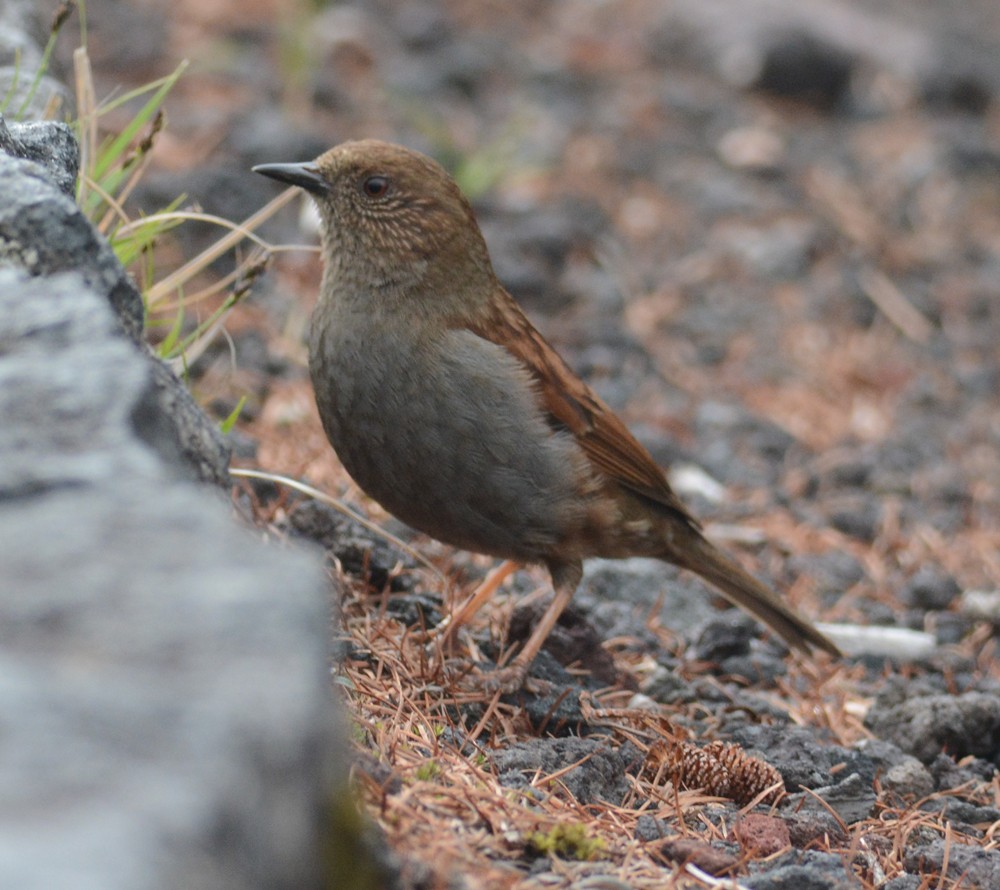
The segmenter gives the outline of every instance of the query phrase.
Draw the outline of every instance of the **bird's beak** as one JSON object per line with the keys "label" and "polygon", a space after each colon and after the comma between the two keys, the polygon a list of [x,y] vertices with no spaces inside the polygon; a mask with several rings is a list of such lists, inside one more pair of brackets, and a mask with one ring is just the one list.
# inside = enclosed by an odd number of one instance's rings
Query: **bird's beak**
{"label": "bird's beak", "polygon": [[278,163],[253,166],[252,171],[280,181],[294,185],[314,194],[323,194],[329,190],[329,184],[323,177],[315,165],[311,163]]}

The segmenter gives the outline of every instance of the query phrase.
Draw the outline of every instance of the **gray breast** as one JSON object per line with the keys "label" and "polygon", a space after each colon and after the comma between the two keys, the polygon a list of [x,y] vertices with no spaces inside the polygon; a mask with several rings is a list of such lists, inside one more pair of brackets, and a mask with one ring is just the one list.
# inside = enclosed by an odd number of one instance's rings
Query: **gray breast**
{"label": "gray breast", "polygon": [[581,517],[574,496],[574,473],[583,458],[571,436],[551,432],[540,410],[527,373],[505,350],[466,331],[453,331],[407,350],[388,351],[377,343],[345,342],[344,336],[315,332],[310,364],[324,428],[346,469],[366,492],[402,521],[436,538],[462,548],[525,561],[539,560]]}

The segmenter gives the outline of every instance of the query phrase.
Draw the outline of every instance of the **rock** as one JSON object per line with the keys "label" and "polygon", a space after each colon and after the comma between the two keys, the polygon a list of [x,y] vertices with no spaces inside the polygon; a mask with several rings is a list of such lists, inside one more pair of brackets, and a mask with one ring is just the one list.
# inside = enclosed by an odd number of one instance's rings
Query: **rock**
{"label": "rock", "polygon": [[230,454],[229,445],[216,426],[200,409],[187,389],[166,365],[152,357],[147,360],[153,385],[147,389],[145,401],[138,406],[132,418],[138,435],[161,454],[162,458],[173,467],[177,475],[223,486],[229,485],[228,467]]}
{"label": "rock", "polygon": [[920,568],[904,587],[901,593],[902,602],[909,607],[926,610],[945,610],[960,595],[961,589],[952,576],[933,566],[925,566]]}
{"label": "rock", "polygon": [[793,554],[788,561],[789,572],[793,575],[807,575],[815,586],[817,593],[824,597],[837,598],[866,577],[865,569],[855,557],[845,550],[833,549],[823,553]]}
{"label": "rock", "polygon": [[[0,154],[0,192],[4,197],[0,210],[0,266],[16,266],[37,276],[72,270],[79,273],[88,287],[107,295],[126,333],[137,343],[142,333],[143,309],[141,296],[116,258],[109,244],[93,227],[72,199],[58,183],[69,176],[75,181],[77,171],[65,165],[79,161],[64,150],[66,132],[62,125],[48,124],[51,148],[39,137],[38,126],[9,123],[7,127],[7,138],[0,137],[6,150],[24,151],[29,159],[8,153]],[[54,165],[63,172],[54,177],[48,169]],[[26,132],[32,135],[27,145],[22,137]],[[48,158],[42,166],[39,158]]]}
{"label": "rock", "polygon": [[327,550],[338,560],[346,573],[360,577],[376,592],[386,588],[397,592],[413,587],[413,577],[407,573],[399,573],[400,568],[414,568],[415,562],[411,556],[401,551],[384,538],[372,532],[333,508],[317,501],[307,500],[295,506],[284,525],[293,536],[313,541]]}
{"label": "rock", "polygon": [[[106,299],[75,273],[40,278],[7,269],[0,272],[0,539],[0,698],[0,883],[9,887],[197,888],[320,887],[330,825],[347,826],[346,763],[337,739],[328,675],[328,590],[318,559],[262,546],[232,522],[230,510],[212,490],[178,480],[174,467],[140,435],[138,415],[153,413],[151,363],[122,333]],[[336,844],[351,846],[356,839],[340,828]]]}
{"label": "rock", "polygon": [[782,817],[788,827],[790,841],[795,848],[805,848],[815,841],[827,838],[836,845],[848,843],[848,836],[835,816],[825,809],[817,806],[806,810],[783,813]]}
{"label": "rock", "polygon": [[741,612],[734,612],[731,616],[717,617],[708,622],[702,629],[696,641],[693,654],[699,660],[713,662],[722,662],[729,658],[748,655],[750,651],[750,643],[759,627],[753,618]]}
{"label": "rock", "polygon": [[868,543],[873,542],[878,533],[882,519],[882,506],[878,499],[861,493],[830,497],[825,505],[831,526],[847,535]]}
{"label": "rock", "polygon": [[876,74],[897,81],[932,106],[983,115],[1000,92],[1000,71],[989,27],[976,26],[974,15],[960,23],[954,14],[948,16],[946,26],[904,6],[885,10],[832,0],[805,4],[791,0],[770,0],[755,4],[752,16],[738,0],[684,0],[669,5],[658,28],[651,29],[654,53],[662,57],[684,53],[701,65],[707,60],[727,82],[744,89],[755,89],[830,111],[884,107],[886,101],[864,84]]}
{"label": "rock", "polygon": [[672,836],[676,830],[669,822],[655,817],[646,812],[638,817],[636,824],[635,839],[643,843],[654,842]]}
{"label": "rock", "polygon": [[766,871],[761,871],[761,864],[750,863],[750,870],[760,872],[739,880],[740,885],[755,890],[838,890],[855,890],[859,886],[857,880],[837,854],[794,850],[765,864]]}
{"label": "rock", "polygon": [[1000,589],[996,590],[973,590],[967,591],[962,595],[960,605],[963,614],[975,619],[982,619],[990,621],[996,624],[1000,624]]}
{"label": "rock", "polygon": [[1000,696],[972,691],[956,696],[944,694],[916,696],[895,704],[884,705],[878,698],[865,717],[865,725],[880,737],[892,741],[902,750],[929,765],[943,750],[956,759],[971,755],[994,759],[1000,754]]}
{"label": "rock", "polygon": [[[586,667],[587,676],[578,678],[577,682],[595,688],[622,682],[628,685],[628,680],[621,676],[615,665],[614,658],[602,648],[603,638],[590,621],[586,610],[576,603],[571,603],[560,616],[559,620],[545,642],[544,649],[562,666],[582,665]],[[522,603],[515,607],[510,620],[507,641],[507,645],[522,644],[528,639],[541,617],[547,603]],[[531,675],[536,675],[533,667]]]}
{"label": "rock", "polygon": [[559,776],[558,783],[564,786],[581,805],[602,799],[615,806],[621,803],[630,787],[625,774],[632,773],[641,765],[642,757],[639,751],[629,744],[615,750],[601,740],[570,737],[558,739],[539,739],[515,744],[493,755],[493,766],[503,785],[514,788],[527,788],[536,773],[540,776],[533,786],[541,792],[550,793],[557,791],[558,785],[546,783],[545,776],[558,772],[574,764],[580,764]]}
{"label": "rock", "polygon": [[895,745],[880,739],[865,739],[855,746],[858,752],[872,761],[880,778],[883,788],[902,797],[922,798],[935,791],[934,778],[924,765],[910,755],[905,754]]}
{"label": "rock", "polygon": [[[0,268],[10,266],[40,277],[71,270],[82,276],[82,284],[102,295],[113,309],[122,331],[137,344],[141,341],[143,318],[142,298],[105,239],[95,230],[71,197],[79,156],[70,131],[64,125],[52,123],[6,124],[0,116],[0,192],[5,196],[0,208]],[[144,358],[150,368],[143,396],[135,402],[131,420],[135,429],[180,475],[221,485],[228,484],[229,449],[217,427],[200,411],[187,389],[166,366],[147,353]],[[22,408],[43,415],[46,405],[25,402]],[[24,323],[28,316],[22,313],[14,324]],[[58,339],[58,327],[49,332]]]}
{"label": "rock", "polygon": [[874,761],[859,752],[833,745],[821,745],[811,732],[791,725],[773,726],[749,724],[732,730],[732,740],[752,753],[756,752],[780,771],[789,792],[797,792],[800,787],[813,789],[835,785],[831,770],[836,766],[842,766],[850,772],[858,773],[863,783],[869,786],[876,773]]}
{"label": "rock", "polygon": [[975,623],[967,616],[950,612],[939,612],[934,618],[933,625],[935,641],[938,646],[951,646],[960,642],[974,629]]}
{"label": "rock", "polygon": [[979,806],[967,801],[946,796],[936,800],[927,802],[923,809],[933,812],[941,809],[940,804],[944,803],[943,812],[945,818],[953,822],[969,826],[981,825],[990,826],[1000,820],[1000,809],[992,806]]}
{"label": "rock", "polygon": [[927,65],[920,79],[921,94],[927,105],[946,111],[954,110],[975,115],[984,115],[1000,91],[1000,67],[997,63],[995,47],[991,42],[975,39],[966,34],[942,34],[935,42],[935,51],[931,57],[932,64]]}
{"label": "rock", "polygon": [[818,231],[814,223],[793,218],[786,218],[775,222],[765,227],[740,223],[727,223],[713,231],[709,244],[710,248],[739,261],[756,275],[768,281],[793,280],[802,276],[808,268],[812,257],[816,250]]}
{"label": "rock", "polygon": [[9,124],[0,114],[0,152],[37,163],[44,168],[58,189],[69,198],[74,198],[76,179],[80,161],[78,145],[68,125],[50,121],[39,121]]}
{"label": "rock", "polygon": [[927,875],[938,875],[947,860],[946,876],[955,879],[961,878],[961,883],[967,887],[985,889],[1000,887],[1000,851],[983,849],[938,838],[927,844],[909,846],[904,850],[903,863],[907,871]]}
{"label": "rock", "polygon": [[772,40],[761,45],[761,53],[756,62],[756,70],[746,69],[747,85],[778,96],[803,102],[821,109],[832,109],[843,103],[850,90],[852,71],[858,61],[833,44],[804,30],[793,29],[774,34]]}
{"label": "rock", "polygon": [[755,858],[761,858],[773,855],[790,846],[791,842],[789,828],[781,818],[759,813],[749,813],[735,823],[733,832],[746,854]]}
{"label": "rock", "polygon": [[890,768],[883,777],[883,788],[905,798],[917,799],[932,793],[934,789],[933,779],[926,767],[915,758],[909,757],[904,761]]}
{"label": "rock", "polygon": [[937,790],[957,789],[964,784],[974,782],[990,782],[996,776],[996,765],[989,761],[976,757],[963,758],[960,764],[945,754],[938,754],[929,766]]}
{"label": "rock", "polygon": [[[820,810],[833,810],[845,824],[850,825],[868,818],[874,809],[876,802],[876,796],[870,784],[863,781],[857,773],[853,773],[834,785],[813,789],[812,794],[794,795],[791,801],[799,811]],[[826,803],[825,807],[814,798],[820,798]]]}
{"label": "rock", "polygon": [[573,601],[587,609],[594,624],[605,637],[628,635],[653,641],[645,625],[646,617],[655,606],[660,605],[659,617],[665,626],[680,634],[693,633],[699,625],[710,620],[719,613],[712,605],[708,587],[688,574],[680,575],[677,569],[659,560],[637,557],[623,560],[592,559],[586,562],[584,577]]}

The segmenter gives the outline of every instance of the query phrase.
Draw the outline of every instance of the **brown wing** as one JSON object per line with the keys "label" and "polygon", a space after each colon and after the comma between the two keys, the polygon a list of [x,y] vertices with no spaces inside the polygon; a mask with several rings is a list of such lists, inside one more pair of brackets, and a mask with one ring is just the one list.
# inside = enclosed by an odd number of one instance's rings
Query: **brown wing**
{"label": "brown wing", "polygon": [[587,456],[598,470],[623,486],[646,497],[679,514],[694,526],[699,526],[669,486],[663,471],[617,416],[584,381],[577,376],[534,327],[508,293],[498,286],[495,299],[491,302],[489,313],[475,323],[464,325],[479,336],[505,348],[528,368],[537,381],[541,398],[555,425],[568,430],[575,436]]}

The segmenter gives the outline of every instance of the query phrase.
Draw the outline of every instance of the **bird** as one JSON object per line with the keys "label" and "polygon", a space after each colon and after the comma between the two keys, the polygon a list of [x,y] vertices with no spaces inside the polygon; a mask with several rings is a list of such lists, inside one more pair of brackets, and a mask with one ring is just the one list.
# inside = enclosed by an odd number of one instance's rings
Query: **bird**
{"label": "bird", "polygon": [[706,537],[702,526],[672,489],[664,471],[619,418],[540,333],[498,279],[471,205],[447,171],[431,157],[405,147],[372,138],[342,142],[311,162],[259,164],[252,171],[304,190],[314,201],[320,218],[323,273],[308,337],[309,369],[323,430],[345,469],[366,494],[409,526],[447,544],[521,564],[543,564],[548,570],[555,595],[515,658],[483,679],[488,689],[510,692],[523,687],[530,665],[581,582],[585,558],[654,557],[695,573],[799,650],[841,654],[827,637]]}

